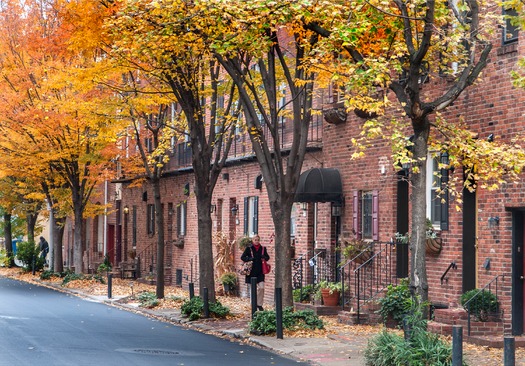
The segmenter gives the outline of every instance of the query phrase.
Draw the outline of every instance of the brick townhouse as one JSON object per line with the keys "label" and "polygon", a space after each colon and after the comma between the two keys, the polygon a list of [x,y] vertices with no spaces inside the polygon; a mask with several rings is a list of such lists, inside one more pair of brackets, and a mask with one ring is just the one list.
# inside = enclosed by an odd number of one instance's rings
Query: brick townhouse
{"label": "brick townhouse", "polygon": [[[371,141],[365,158],[351,161],[351,137],[357,135],[364,120],[358,113],[337,111],[337,98],[328,90],[321,95],[318,105],[324,115],[314,116],[303,172],[292,214],[292,232],[294,247],[294,284],[315,282],[323,279],[344,280],[348,290],[347,310],[361,306],[355,297],[379,296],[372,283],[393,283],[409,274],[409,251],[407,246],[395,241],[395,234],[409,231],[410,188],[406,178],[408,171],[402,167],[393,167],[388,140]],[[460,295],[471,289],[490,286],[491,291],[497,294],[501,313],[498,331],[523,335],[525,319],[525,259],[524,255],[525,191],[523,181],[505,184],[495,191],[479,188],[474,192],[462,191],[461,211],[456,210],[457,201],[436,199],[431,180],[434,176],[429,173],[427,215],[438,235],[439,248],[429,248],[427,255],[429,298],[435,308],[458,308]],[[132,188],[126,181],[106,185],[105,197],[99,198],[100,202],[110,201],[115,205],[108,215],[86,220],[86,266],[93,270],[107,252],[114,265],[140,258],[140,276],[145,278],[154,274],[156,246],[152,191],[147,183]],[[512,86],[510,74],[525,51],[516,31],[510,27],[505,40],[497,40],[481,80],[466,90],[444,114],[448,120],[464,119],[479,139],[496,139],[508,142],[525,131],[523,112],[525,92]],[[265,187],[258,164],[244,136],[239,136],[215,189],[212,208],[214,231],[222,231],[233,241],[243,235],[259,234],[271,257],[275,258],[272,240],[273,228]],[[187,288],[189,282],[198,282],[198,250],[193,176],[187,143],[175,145],[168,170],[161,182],[166,230],[166,283]],[[366,268],[343,257],[337,249],[339,238],[355,238],[357,234],[362,239],[375,243],[374,252],[378,255],[372,272],[359,274]],[[448,80],[437,77],[426,80],[435,91]],[[282,132],[284,146],[292,122],[284,120]],[[71,227],[66,232],[65,249],[72,241]],[[236,266],[240,264],[241,250],[235,245]],[[438,166],[429,159],[426,169],[431,172]],[[267,288],[273,288],[273,274],[267,278]],[[273,302],[273,291],[266,291],[267,302]],[[462,171],[456,169],[445,174],[462,176]],[[247,296],[243,282],[239,288],[241,296]],[[382,281],[371,281],[380,276]]]}

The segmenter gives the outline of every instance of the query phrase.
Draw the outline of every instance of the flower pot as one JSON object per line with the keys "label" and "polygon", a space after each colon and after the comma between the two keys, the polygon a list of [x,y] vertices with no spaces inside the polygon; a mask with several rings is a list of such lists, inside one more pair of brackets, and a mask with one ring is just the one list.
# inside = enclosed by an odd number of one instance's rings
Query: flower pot
{"label": "flower pot", "polygon": [[340,294],[339,291],[333,291],[330,295],[330,290],[328,289],[321,289],[321,293],[323,301],[324,306],[337,306],[339,303]]}

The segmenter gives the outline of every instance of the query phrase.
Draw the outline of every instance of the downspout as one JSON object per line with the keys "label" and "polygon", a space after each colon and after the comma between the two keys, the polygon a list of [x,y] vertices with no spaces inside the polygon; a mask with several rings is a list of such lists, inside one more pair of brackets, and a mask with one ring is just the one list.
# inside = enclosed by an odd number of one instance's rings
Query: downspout
{"label": "downspout", "polygon": [[103,248],[104,256],[108,255],[107,250],[107,215],[108,195],[108,182],[109,181],[105,180],[104,185],[104,203],[105,207],[104,212],[104,216],[103,237]]}

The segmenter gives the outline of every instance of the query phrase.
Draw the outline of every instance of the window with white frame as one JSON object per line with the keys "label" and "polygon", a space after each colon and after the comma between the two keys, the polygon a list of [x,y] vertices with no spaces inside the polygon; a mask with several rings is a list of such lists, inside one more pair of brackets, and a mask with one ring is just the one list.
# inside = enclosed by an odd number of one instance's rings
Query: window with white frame
{"label": "window with white frame", "polygon": [[297,205],[294,204],[292,207],[291,213],[290,224],[290,235],[293,239],[296,236],[297,222],[296,223],[297,218],[297,214],[298,210]]}
{"label": "window with white frame", "polygon": [[252,236],[258,233],[258,196],[252,196],[250,197],[245,197],[244,202],[244,235]]}
{"label": "window with white frame", "polygon": [[177,207],[177,232],[178,236],[184,236],[186,235],[187,225],[187,203],[185,202],[181,202]]}
{"label": "window with white frame", "polygon": [[431,222],[434,227],[446,230],[448,226],[448,197],[442,183],[442,177],[444,173],[447,174],[448,172],[443,172],[440,168],[439,164],[440,156],[434,158],[429,155],[427,158],[427,178],[426,182],[427,192],[427,217]]}

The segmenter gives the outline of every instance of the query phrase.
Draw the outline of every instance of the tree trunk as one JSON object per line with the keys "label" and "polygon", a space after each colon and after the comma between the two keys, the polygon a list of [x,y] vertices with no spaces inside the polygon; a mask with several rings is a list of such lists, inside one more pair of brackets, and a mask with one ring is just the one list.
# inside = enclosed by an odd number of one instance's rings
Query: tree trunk
{"label": "tree trunk", "polygon": [[199,195],[197,198],[198,224],[199,258],[199,275],[200,273],[199,287],[201,299],[204,293],[204,288],[208,288],[208,298],[211,303],[216,301],[215,283],[213,250],[212,249],[212,223],[210,210],[211,198],[209,195]]}
{"label": "tree trunk", "polygon": [[65,229],[65,218],[58,218],[54,215],[54,223],[52,231],[53,239],[53,271],[59,273],[64,271],[63,264],[63,254],[62,250],[63,244],[63,237]]}
{"label": "tree trunk", "polygon": [[276,228],[275,237],[275,288],[282,288],[282,302],[284,307],[293,306],[292,285],[290,235],[290,223],[291,209],[293,202],[284,204],[280,201],[276,201],[271,204],[272,210],[272,216],[274,220],[274,227]]}
{"label": "tree trunk", "polygon": [[4,213],[3,217],[4,221],[4,237],[7,254],[10,259],[9,263],[9,267],[12,267],[14,264],[13,257],[14,259],[13,252],[12,230],[11,219],[11,214],[9,213]]}
{"label": "tree trunk", "polygon": [[35,235],[34,235],[36,223],[38,218],[38,213],[32,212],[27,212],[27,216],[26,220],[27,224],[27,231],[28,241],[31,242],[35,243]]}
{"label": "tree trunk", "polygon": [[83,220],[82,213],[81,202],[74,202],[74,233],[73,258],[73,262],[75,269],[75,273],[79,274],[83,273],[83,257],[82,238],[82,234]]}
{"label": "tree trunk", "polygon": [[426,267],[426,179],[427,175],[426,171],[426,167],[428,148],[428,139],[430,126],[427,118],[422,118],[422,121],[413,122],[415,133],[413,152],[413,163],[411,175],[412,191],[412,207],[411,250],[411,288],[413,295],[418,296],[420,301],[424,303],[428,300],[428,287]]}
{"label": "tree trunk", "polygon": [[156,297],[160,299],[164,298],[165,283],[165,276],[164,272],[165,266],[164,262],[165,258],[164,251],[165,253],[164,232],[164,217],[162,208],[160,188],[160,179],[156,177],[152,180],[154,195],[155,214],[157,230],[157,254],[156,273]]}

